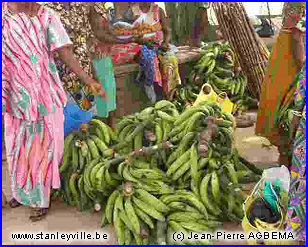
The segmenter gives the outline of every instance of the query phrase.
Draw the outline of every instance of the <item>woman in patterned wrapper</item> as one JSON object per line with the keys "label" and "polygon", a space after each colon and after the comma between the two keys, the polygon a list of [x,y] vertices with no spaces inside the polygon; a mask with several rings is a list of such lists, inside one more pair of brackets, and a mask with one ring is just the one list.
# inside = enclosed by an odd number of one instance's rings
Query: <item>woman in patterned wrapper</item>
{"label": "woman in patterned wrapper", "polygon": [[[100,10],[100,4],[91,3],[88,14],[93,36],[89,46],[94,67],[94,73],[97,77],[102,79],[102,87],[106,90],[108,97],[108,101],[103,102],[101,109],[101,115],[109,116],[109,123],[113,128],[115,125],[116,93],[114,75],[112,72],[114,64],[115,65],[131,62],[139,53],[142,61],[143,61],[141,70],[146,71],[148,80],[144,84],[151,88],[150,92],[146,90],[148,96],[152,99],[155,94],[153,87],[154,83],[163,91],[163,95],[167,98],[168,93],[180,83],[180,78],[178,68],[177,58],[174,52],[169,49],[170,35],[169,27],[166,16],[163,10],[157,5],[152,2],[136,3],[131,2],[127,3],[116,3],[116,17],[110,21]],[[157,51],[150,51],[145,44],[149,42],[156,45],[161,48],[160,56],[157,56]],[[102,71],[109,71],[109,74],[102,73]],[[139,27],[139,32],[133,29]],[[118,13],[121,8],[123,13]],[[127,29],[122,27],[131,27]],[[126,6],[127,10],[123,11]],[[147,51],[152,54],[148,55]]]}
{"label": "woman in patterned wrapper", "polygon": [[30,218],[33,222],[42,219],[48,212],[50,201],[51,188],[57,189],[60,187],[59,166],[62,158],[64,137],[63,128],[63,108],[67,102],[66,94],[63,89],[54,60],[54,52],[58,51],[61,58],[88,87],[95,93],[100,93],[102,86],[84,72],[74,57],[71,48],[72,43],[55,12],[35,2],[4,2],[2,6],[2,112],[4,116],[5,130],[5,143],[9,168],[11,193],[10,206],[14,208],[21,205],[32,207]]}
{"label": "woman in patterned wrapper", "polygon": [[292,101],[294,91],[288,91],[296,75],[302,68],[305,55],[305,32],[299,27],[302,22],[300,20],[306,16],[306,2],[285,2],[283,10],[283,25],[276,42],[273,47],[269,61],[269,67],[267,75],[265,76],[261,91],[261,98],[256,126],[256,134],[266,137],[273,145],[277,146],[280,154],[279,163],[282,165],[290,166],[291,160],[291,150],[289,144],[289,137],[285,135],[283,130],[276,124],[278,116],[277,112]]}
{"label": "woman in patterned wrapper", "polygon": [[[132,8],[134,16],[139,16],[133,23],[134,26],[141,27],[142,33],[136,40],[141,46],[140,49],[140,71],[144,71],[145,77],[144,84],[147,89],[146,92],[149,98],[154,102],[158,100],[155,94],[161,91],[163,99],[168,99],[170,95],[169,94],[181,81],[178,68],[178,60],[176,54],[176,47],[170,45],[170,31],[168,19],[163,9],[153,2],[141,2]],[[152,90],[154,84],[155,92]],[[139,72],[140,78],[141,76]]]}
{"label": "woman in patterned wrapper", "polygon": [[290,137],[292,141],[292,152],[291,179],[289,194],[289,204],[286,217],[285,228],[286,231],[291,231],[294,233],[294,237],[300,242],[305,243],[306,239],[306,65],[305,62],[303,68],[297,77],[294,98],[295,107],[294,114],[290,131]]}
{"label": "woman in patterned wrapper", "polygon": [[[116,125],[116,84],[114,72],[114,65],[118,65],[132,62],[139,52],[139,46],[131,36],[132,35],[123,35],[119,38],[112,27],[112,25],[120,21],[125,24],[123,19],[119,13],[116,13],[116,17],[112,20],[106,11],[104,11],[100,2],[94,2],[87,4],[86,18],[91,27],[90,34],[87,41],[92,70],[93,75],[101,82],[102,87],[106,92],[106,100],[97,97],[95,100],[96,104],[97,116],[108,119],[108,123],[111,128],[115,129]],[[127,4],[127,8],[130,3],[115,3],[118,4]]]}

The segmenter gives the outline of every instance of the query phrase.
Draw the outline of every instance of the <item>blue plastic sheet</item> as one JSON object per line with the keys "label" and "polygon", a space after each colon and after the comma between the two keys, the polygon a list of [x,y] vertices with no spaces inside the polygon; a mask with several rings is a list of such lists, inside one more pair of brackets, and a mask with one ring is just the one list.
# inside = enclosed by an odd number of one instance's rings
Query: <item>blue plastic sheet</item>
{"label": "blue plastic sheet", "polygon": [[66,136],[71,132],[77,130],[81,124],[87,124],[93,117],[93,112],[85,111],[81,109],[80,109],[78,105],[73,103],[68,103],[64,109],[64,136]]}

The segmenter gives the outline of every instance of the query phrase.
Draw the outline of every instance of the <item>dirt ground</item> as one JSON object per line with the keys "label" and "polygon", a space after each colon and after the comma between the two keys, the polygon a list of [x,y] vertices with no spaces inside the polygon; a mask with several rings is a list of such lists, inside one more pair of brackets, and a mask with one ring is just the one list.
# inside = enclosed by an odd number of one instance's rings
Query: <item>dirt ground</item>
{"label": "dirt ground", "polygon": [[[77,212],[76,208],[70,207],[61,202],[60,199],[52,202],[50,213],[47,218],[37,223],[30,222],[28,218],[29,214],[29,209],[24,207],[14,209],[8,208],[4,208],[2,212],[3,222],[2,232],[3,240],[2,245],[28,244],[30,245],[47,244],[47,242],[41,242],[33,240],[28,240],[23,242],[12,240],[11,236],[15,233],[29,233],[52,232],[67,233],[86,232],[91,234],[100,231],[101,237],[104,232],[108,235],[108,239],[104,241],[100,240],[96,241],[92,240],[85,241],[74,241],[69,244],[84,244],[88,245],[101,244],[105,244],[109,245],[116,244],[115,240],[114,231],[111,229],[100,229],[100,214],[90,214]],[[235,143],[240,153],[250,161],[261,166],[264,165],[269,166],[276,165],[278,157],[277,149],[268,145],[268,141],[254,135],[254,127],[251,128],[237,129],[235,133]],[[3,176],[2,183],[4,192],[8,197],[9,193],[9,184],[7,163],[4,161],[2,166]],[[234,223],[224,223],[224,231],[241,231],[241,225]],[[226,244],[230,245],[241,244],[245,244],[245,242],[234,241],[230,242],[219,242],[216,244]],[[58,241],[48,241],[49,244],[68,244],[68,242]],[[249,113],[254,117],[256,117],[256,113]]]}

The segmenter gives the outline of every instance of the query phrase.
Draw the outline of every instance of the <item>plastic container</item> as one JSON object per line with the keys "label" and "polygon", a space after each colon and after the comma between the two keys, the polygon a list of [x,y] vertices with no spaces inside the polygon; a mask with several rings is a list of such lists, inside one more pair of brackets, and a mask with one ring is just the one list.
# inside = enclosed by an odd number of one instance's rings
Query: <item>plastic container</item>
{"label": "plastic container", "polygon": [[68,103],[64,109],[64,136],[66,136],[71,132],[77,130],[81,124],[87,124],[93,117],[93,113],[91,112],[80,109],[78,105],[73,103]]}
{"label": "plastic container", "polygon": [[[269,231],[279,231],[283,230],[284,227],[285,211],[281,205],[281,203],[278,199],[278,203],[277,207],[279,211],[280,216],[280,220],[278,222],[274,223],[260,222],[263,224],[256,224],[256,226],[254,226],[249,222],[248,215],[250,211],[250,209],[253,203],[257,198],[261,198],[264,185],[264,183],[266,180],[266,176],[264,176],[267,172],[263,172],[263,176],[260,181],[258,182],[254,188],[253,192],[247,197],[243,205],[244,215],[244,217],[242,221],[242,226],[243,230],[247,233],[247,237],[250,232],[258,233],[256,232]],[[256,245],[258,244],[257,240],[250,238],[252,239],[247,239],[247,244],[250,245]],[[266,240],[265,239],[264,244],[269,245],[273,245],[271,244],[278,242],[275,240]]]}
{"label": "plastic container", "polygon": [[217,97],[217,98],[216,102],[220,105],[223,112],[230,113],[231,115],[233,108],[234,104],[232,103],[225,92],[220,93]]}
{"label": "plastic container", "polygon": [[207,83],[203,85],[197,98],[193,106],[197,106],[201,103],[200,102],[206,101],[211,102],[216,102],[217,96],[217,95],[213,89],[210,84]]}

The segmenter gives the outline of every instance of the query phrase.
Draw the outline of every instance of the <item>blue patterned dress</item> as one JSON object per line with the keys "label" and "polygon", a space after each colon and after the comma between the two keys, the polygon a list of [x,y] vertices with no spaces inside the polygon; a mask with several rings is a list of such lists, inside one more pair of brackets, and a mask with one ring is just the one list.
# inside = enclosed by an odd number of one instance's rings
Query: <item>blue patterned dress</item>
{"label": "blue patterned dress", "polygon": [[294,99],[296,108],[299,116],[301,116],[300,122],[296,134],[293,144],[293,151],[291,173],[291,181],[289,195],[290,199],[287,213],[286,222],[286,231],[293,231],[296,235],[297,240],[302,241],[306,241],[306,64],[300,73],[297,86],[297,89],[294,95]]}

